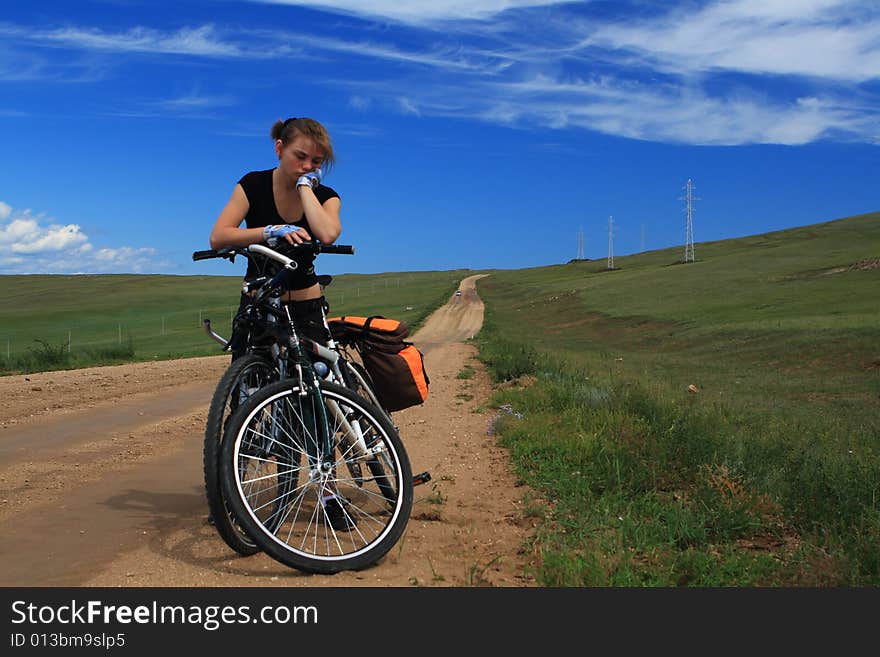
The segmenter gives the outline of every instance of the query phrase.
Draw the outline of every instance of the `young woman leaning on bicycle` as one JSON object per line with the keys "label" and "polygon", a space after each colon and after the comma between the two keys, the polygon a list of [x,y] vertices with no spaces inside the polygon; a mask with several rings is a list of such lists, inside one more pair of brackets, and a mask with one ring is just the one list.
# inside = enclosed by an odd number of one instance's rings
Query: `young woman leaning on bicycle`
{"label": "young woman leaning on bicycle", "polygon": [[[315,238],[325,244],[332,244],[341,234],[340,210],[341,202],[338,192],[320,182],[334,162],[334,153],[328,132],[319,122],[309,118],[288,118],[273,125],[270,131],[279,165],[272,169],[249,172],[238,181],[229,200],[218,217],[210,234],[210,248],[237,247],[266,242],[271,245],[282,239],[295,245]],[[314,253],[303,253],[296,257],[298,266],[290,275],[284,300],[293,318],[306,336],[322,343],[328,338],[322,317],[322,307],[326,305],[314,268]],[[253,262],[249,262],[244,281],[251,281],[259,275]],[[248,300],[243,293],[240,305],[245,306]]]}
{"label": "young woman leaning on bicycle", "polygon": [[[341,202],[338,192],[320,182],[336,160],[330,138],[324,126],[312,118],[294,118],[276,121],[270,132],[278,165],[273,169],[250,171],[237,182],[231,196],[215,222],[209,238],[211,248],[243,247],[266,242],[271,246],[285,242],[293,245],[317,239],[324,244],[332,244],[341,234],[340,210]],[[287,308],[301,335],[323,344],[331,337],[326,328],[324,317],[329,307],[323,295],[314,267],[315,251],[305,250],[291,254],[298,266],[286,273],[285,292],[281,300]],[[251,282],[262,274],[254,259],[249,259],[244,281]],[[232,343],[230,347],[233,361],[246,354],[246,346]],[[238,318],[252,300],[244,291],[241,295]],[[342,508],[335,508],[337,515],[342,516]]]}

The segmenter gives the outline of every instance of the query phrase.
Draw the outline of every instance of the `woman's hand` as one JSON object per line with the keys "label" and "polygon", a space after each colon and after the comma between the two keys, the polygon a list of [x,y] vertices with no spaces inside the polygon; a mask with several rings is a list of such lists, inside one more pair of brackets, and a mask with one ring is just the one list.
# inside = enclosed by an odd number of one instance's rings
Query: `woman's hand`
{"label": "woman's hand", "polygon": [[291,244],[298,244],[312,239],[308,232],[303,228],[287,224],[273,225],[266,226],[263,230],[263,236],[265,241],[271,245],[277,243],[277,238],[282,238]]}
{"label": "woman's hand", "polygon": [[316,187],[321,181],[323,174],[322,170],[319,168],[311,172],[303,175],[298,178],[296,185],[297,189],[302,186],[306,186],[312,188]]}

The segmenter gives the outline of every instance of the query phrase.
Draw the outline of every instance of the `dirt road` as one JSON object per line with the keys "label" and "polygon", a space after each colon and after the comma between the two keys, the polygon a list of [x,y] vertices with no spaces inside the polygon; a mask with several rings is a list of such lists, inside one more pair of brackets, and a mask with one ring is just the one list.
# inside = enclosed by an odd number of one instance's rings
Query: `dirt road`
{"label": "dirt road", "polygon": [[[532,557],[527,545],[534,526],[522,513],[523,490],[510,473],[506,454],[486,432],[493,413],[483,407],[491,386],[466,339],[479,331],[484,311],[471,277],[461,282],[462,296],[452,296],[411,340],[423,351],[431,383],[427,403],[395,414],[415,472],[430,471],[433,481],[417,488],[412,516],[403,539],[377,564],[363,571],[326,576],[307,575],[290,569],[261,554],[243,558],[230,551],[207,522],[201,467],[202,439],[208,404],[217,380],[228,363],[228,355],[0,378],[0,573],[1,586],[533,586],[529,570]],[[477,372],[470,379],[457,376],[467,364]]]}

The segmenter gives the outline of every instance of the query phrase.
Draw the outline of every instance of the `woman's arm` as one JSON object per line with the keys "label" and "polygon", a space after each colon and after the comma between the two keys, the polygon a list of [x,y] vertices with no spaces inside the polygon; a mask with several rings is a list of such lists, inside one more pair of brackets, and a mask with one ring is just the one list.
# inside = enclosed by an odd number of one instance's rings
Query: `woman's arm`
{"label": "woman's arm", "polygon": [[245,246],[263,241],[262,228],[239,228],[245,217],[249,208],[249,202],[241,184],[236,184],[231,197],[219,215],[211,232],[209,240],[211,248],[215,249],[238,246]]}
{"label": "woman's arm", "polygon": [[300,185],[297,189],[303,204],[303,209],[312,235],[325,244],[331,244],[338,238],[342,231],[340,217],[341,200],[337,197],[330,198],[322,205],[316,197],[312,188],[307,185]]}

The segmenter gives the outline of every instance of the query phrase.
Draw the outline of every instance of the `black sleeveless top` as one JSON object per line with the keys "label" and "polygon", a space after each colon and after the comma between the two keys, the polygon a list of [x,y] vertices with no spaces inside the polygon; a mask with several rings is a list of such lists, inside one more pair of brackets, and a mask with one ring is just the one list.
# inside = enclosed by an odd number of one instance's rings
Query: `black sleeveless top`
{"label": "black sleeveless top", "polygon": [[[242,187],[249,202],[249,208],[245,218],[246,228],[264,227],[270,225],[292,223],[290,224],[310,230],[304,213],[297,222],[287,222],[279,214],[275,203],[273,189],[273,169],[261,171],[252,171],[243,176],[238,182]],[[288,285],[290,289],[305,289],[317,283],[317,278],[314,271],[314,255],[309,254],[296,257],[298,268],[290,274]],[[339,198],[339,194],[330,187],[320,184],[313,189],[317,199],[322,205],[331,198]],[[251,280],[260,274],[255,264],[249,260],[245,280]]]}

